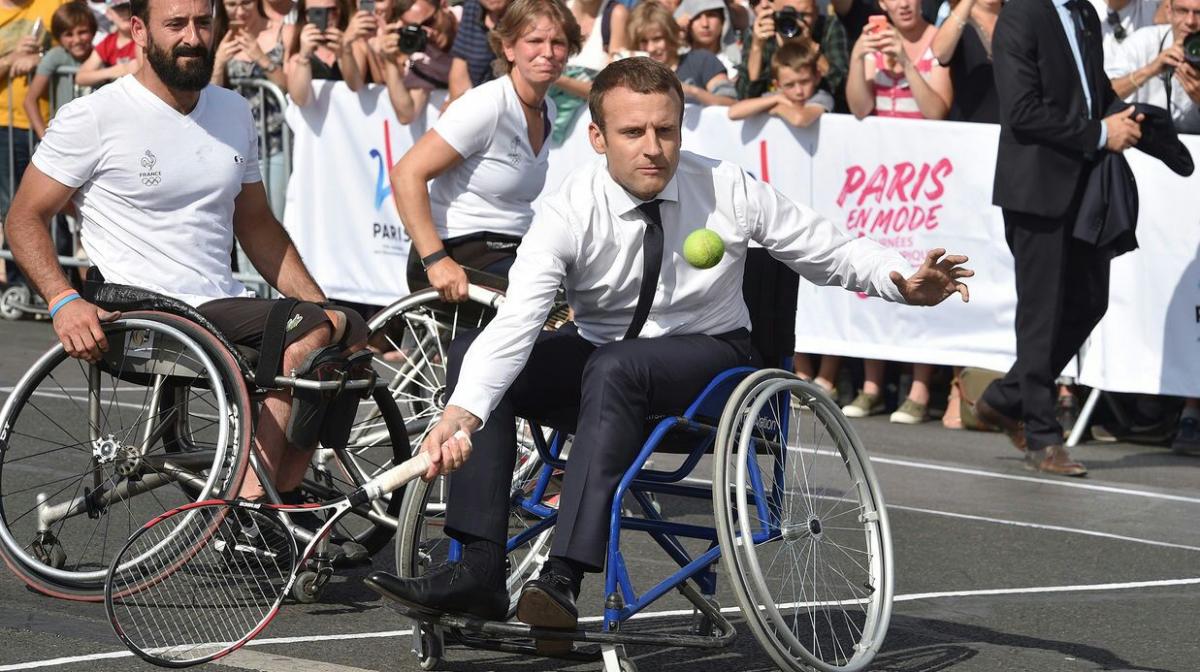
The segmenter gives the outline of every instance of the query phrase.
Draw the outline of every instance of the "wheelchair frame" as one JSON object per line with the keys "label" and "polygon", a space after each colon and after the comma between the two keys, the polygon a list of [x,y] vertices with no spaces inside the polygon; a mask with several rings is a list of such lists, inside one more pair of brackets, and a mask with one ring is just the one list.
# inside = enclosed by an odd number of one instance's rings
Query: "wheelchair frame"
{"label": "wheelchair frame", "polygon": [[[431,670],[443,653],[447,634],[465,646],[503,652],[538,655],[536,647],[521,640],[535,640],[600,643],[600,652],[573,651],[555,656],[574,660],[603,660],[608,672],[627,672],[636,668],[624,652],[623,645],[661,645],[710,649],[728,647],[737,634],[714,601],[717,585],[714,563],[721,559],[730,560],[735,551],[720,545],[719,519],[710,527],[665,520],[651,497],[658,494],[713,501],[719,486],[703,486],[683,482],[719,439],[732,405],[745,400],[733,398],[758,373],[763,381],[773,374],[801,383],[787,372],[740,367],[724,371],[714,378],[682,414],[659,419],[617,487],[612,503],[604,580],[604,614],[600,630],[556,630],[421,610],[402,605],[392,605],[415,622],[413,647],[423,668]],[[874,526],[886,550],[871,570],[882,572],[868,592],[879,591],[881,608],[865,616],[864,631],[870,628],[875,638],[844,667],[828,665],[819,669],[858,670],[870,662],[887,627],[892,596],[890,542],[885,509],[867,464],[864,471],[876,510],[859,519]],[[558,511],[541,503],[554,470],[565,468],[566,460],[560,458],[564,435],[556,431],[548,442],[541,431],[534,431],[533,439],[543,463],[534,491],[523,497],[514,495],[513,505],[541,519],[507,541],[508,554],[555,525]],[[641,593],[635,587],[620,544],[622,531],[645,531],[680,568]],[[623,623],[672,590],[677,590],[695,607],[691,634],[647,634],[622,631]],[[751,546],[783,538],[780,488],[766,492],[764,475],[753,458],[745,471],[754,490],[744,504],[756,509],[761,521],[773,521],[751,536]],[[783,471],[790,413],[784,410],[779,422],[763,416],[760,401],[759,414],[742,432],[759,445],[775,449],[772,475],[777,481]],[[671,471],[644,468],[647,461],[672,433],[689,435],[698,439],[686,453],[681,466]],[[680,537],[710,542],[707,551],[694,555],[684,548]],[[636,501],[644,517],[623,516],[622,504],[627,493]],[[866,457],[855,437],[839,437],[841,447]],[[800,669],[762,642],[783,669]],[[453,563],[461,558],[459,543],[450,540],[447,559]],[[787,393],[781,386],[766,397]],[[756,637],[763,641],[758,628],[752,624]],[[710,420],[718,418],[721,424],[715,427]],[[727,489],[732,486],[722,481],[719,487]]]}

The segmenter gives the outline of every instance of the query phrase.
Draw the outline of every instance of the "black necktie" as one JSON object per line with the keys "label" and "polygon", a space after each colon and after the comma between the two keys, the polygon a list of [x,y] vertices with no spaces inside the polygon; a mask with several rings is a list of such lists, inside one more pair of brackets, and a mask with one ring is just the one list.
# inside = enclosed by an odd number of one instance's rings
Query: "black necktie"
{"label": "black necktie", "polygon": [[643,276],[633,319],[624,337],[626,341],[638,337],[648,317],[655,293],[662,264],[663,248],[663,231],[660,210],[660,198],[640,204],[637,209],[647,218],[646,227],[643,238]]}
{"label": "black necktie", "polygon": [[1086,80],[1082,84],[1086,88],[1088,95],[1092,102],[1093,109],[1088,111],[1091,117],[1096,117],[1095,107],[1098,103],[1096,89],[1093,85],[1092,64],[1089,57],[1088,38],[1089,32],[1084,21],[1083,8],[1086,0],[1068,0],[1064,5],[1069,11],[1075,28],[1076,40],[1081,57]]}

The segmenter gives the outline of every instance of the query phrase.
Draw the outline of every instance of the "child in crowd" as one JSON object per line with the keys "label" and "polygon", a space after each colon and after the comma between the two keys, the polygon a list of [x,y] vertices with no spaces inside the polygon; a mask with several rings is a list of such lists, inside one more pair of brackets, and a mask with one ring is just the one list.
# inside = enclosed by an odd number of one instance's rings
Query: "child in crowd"
{"label": "child in crowd", "polygon": [[823,113],[832,111],[835,102],[828,92],[818,89],[821,80],[822,60],[818,46],[809,40],[799,40],[786,43],[776,51],[771,60],[771,68],[774,92],[761,97],[739,101],[729,108],[728,118],[735,120],[766,113],[776,116],[795,127],[806,127],[817,121]]}
{"label": "child in crowd", "polygon": [[[75,98],[75,87],[71,76],[54,77],[58,68],[66,66],[81,66],[93,53],[93,39],[97,30],[97,22],[93,13],[82,3],[70,2],[58,8],[52,16],[50,27],[54,39],[59,45],[48,51],[39,63],[24,99],[24,108],[30,119],[31,128],[39,139],[43,137],[47,125],[42,113],[40,101],[49,100],[53,111]],[[54,96],[50,96],[52,81]]]}
{"label": "child in crowd", "polygon": [[113,25],[115,30],[98,43],[92,53],[81,67],[76,78],[76,83],[81,86],[97,86],[134,72],[137,68],[137,49],[131,34],[131,20],[132,12],[129,0],[109,0],[106,15]]}

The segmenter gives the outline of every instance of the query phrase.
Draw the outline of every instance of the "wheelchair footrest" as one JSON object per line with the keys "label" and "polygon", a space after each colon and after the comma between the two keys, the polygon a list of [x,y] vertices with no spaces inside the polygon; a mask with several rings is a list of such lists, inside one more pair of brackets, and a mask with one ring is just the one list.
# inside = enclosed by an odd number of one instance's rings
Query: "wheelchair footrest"
{"label": "wheelchair footrest", "polygon": [[[410,619],[444,628],[453,640],[468,647],[536,655],[535,640],[567,641],[584,643],[646,645],[715,649],[728,647],[736,637],[736,631],[725,621],[726,630],[715,636],[661,633],[637,633],[624,631],[574,630],[560,630],[535,627],[516,622],[490,621],[467,615],[440,613],[389,600],[387,605]],[[583,655],[585,660],[597,660],[601,652],[576,649],[559,657],[572,659]]]}

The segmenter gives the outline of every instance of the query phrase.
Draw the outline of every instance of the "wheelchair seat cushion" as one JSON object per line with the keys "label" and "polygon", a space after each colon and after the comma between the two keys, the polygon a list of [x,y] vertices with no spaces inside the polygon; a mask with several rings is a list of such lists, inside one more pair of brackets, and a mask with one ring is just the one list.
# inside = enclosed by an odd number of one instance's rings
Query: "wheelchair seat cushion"
{"label": "wheelchair seat cushion", "polygon": [[186,319],[197,324],[214,335],[232,354],[244,374],[252,376],[253,362],[247,356],[247,351],[231,341],[207,318],[192,306],[176,299],[142,288],[106,282],[100,283],[89,282],[85,288],[85,298],[105,310],[125,312],[142,310],[162,312]]}

